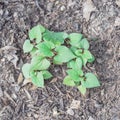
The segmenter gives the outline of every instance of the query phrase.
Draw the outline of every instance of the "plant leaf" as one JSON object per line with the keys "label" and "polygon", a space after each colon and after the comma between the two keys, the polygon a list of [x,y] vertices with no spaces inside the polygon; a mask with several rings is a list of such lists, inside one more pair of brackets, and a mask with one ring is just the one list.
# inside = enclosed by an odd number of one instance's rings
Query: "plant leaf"
{"label": "plant leaf", "polygon": [[81,55],[82,61],[84,66],[86,66],[87,62],[87,58],[86,58],[82,56]]}
{"label": "plant leaf", "polygon": [[38,64],[45,58],[43,56],[39,55],[34,57],[33,57],[31,61],[31,65],[34,66],[32,68],[37,66],[37,64]]}
{"label": "plant leaf", "polygon": [[86,92],[86,87],[85,87],[81,85],[77,87],[80,92],[81,92],[84,96]]}
{"label": "plant leaf", "polygon": [[49,71],[45,70],[46,71],[42,71],[43,77],[44,79],[48,79],[52,77],[53,76]]}
{"label": "plant leaf", "polygon": [[30,52],[30,54],[32,57],[38,53],[38,49],[34,47]]}
{"label": "plant leaf", "polygon": [[80,48],[87,49],[85,50],[89,49],[89,43],[86,38],[85,38],[81,40],[80,43]]}
{"label": "plant leaf", "polygon": [[66,76],[63,81],[63,84],[69,86],[75,86],[75,85],[74,81],[69,77],[71,76]]}
{"label": "plant leaf", "polygon": [[44,85],[44,81],[42,72],[38,72],[37,75],[33,70],[31,73],[30,71],[30,75],[32,79],[32,83],[37,86],[40,87],[42,87],[43,89]]}
{"label": "plant leaf", "polygon": [[25,78],[30,78],[30,73],[29,75],[30,72],[31,64],[27,63],[23,65],[22,68],[22,72]]}
{"label": "plant leaf", "polygon": [[45,56],[48,57],[52,57],[54,55],[51,50],[50,46],[48,42],[41,42],[43,43],[39,43],[36,47],[39,49],[40,53],[41,53]]}
{"label": "plant leaf", "polygon": [[67,63],[67,68],[71,68],[77,70],[81,70],[82,66],[82,62],[81,58],[77,58],[76,60],[71,60],[71,61]]}
{"label": "plant leaf", "polygon": [[37,62],[33,62],[32,64],[33,68],[33,70],[45,70],[49,68],[50,64],[50,62],[46,59],[42,59],[41,61],[36,63]]}
{"label": "plant leaf", "polygon": [[86,80],[84,81],[82,81],[82,85],[87,88],[92,88],[100,86],[100,84],[96,76],[92,73],[87,73],[85,74]]}
{"label": "plant leaf", "polygon": [[95,58],[92,54],[92,57],[89,59],[88,60],[89,64],[90,63],[94,62]]}
{"label": "plant leaf", "polygon": [[48,41],[50,41],[55,44],[59,44],[59,45],[64,43],[64,38],[65,40],[68,36],[67,33],[61,32],[55,32],[47,30],[46,30],[44,34],[43,35],[43,40]]}
{"label": "plant leaf", "polygon": [[42,39],[42,32],[44,31],[43,27],[42,27],[39,25],[38,25],[34,27],[29,31],[29,36],[30,40],[32,40],[36,39],[36,43],[39,43]]}
{"label": "plant leaf", "polygon": [[33,48],[33,46],[30,42],[29,40],[25,40],[24,44],[23,45],[23,49],[24,53],[30,52]]}
{"label": "plant leaf", "polygon": [[82,38],[83,35],[78,33],[71,33],[69,36],[70,40],[70,44],[75,47],[79,48],[80,46],[80,42]]}
{"label": "plant leaf", "polygon": [[41,25],[39,25],[39,27],[41,31],[41,33],[44,33],[46,29],[44,29],[46,28]]}
{"label": "plant leaf", "polygon": [[70,69],[68,70],[67,71],[67,72],[70,77],[73,81],[77,82],[81,81],[81,77],[79,76],[83,76],[83,74],[82,70],[76,70]]}
{"label": "plant leaf", "polygon": [[77,49],[75,52],[76,56],[78,56],[78,57],[82,55],[82,49]]}
{"label": "plant leaf", "polygon": [[78,69],[81,69],[82,67],[82,62],[81,58],[77,58],[76,61],[76,65]]}
{"label": "plant leaf", "polygon": [[71,51],[71,50],[64,46],[59,46],[59,47],[55,49],[58,54],[54,57],[54,61],[58,62],[63,63],[67,62],[75,58],[76,57]]}
{"label": "plant leaf", "polygon": [[92,59],[93,57],[91,53],[89,52],[91,51],[85,50],[84,51],[83,55],[88,61],[88,59]]}

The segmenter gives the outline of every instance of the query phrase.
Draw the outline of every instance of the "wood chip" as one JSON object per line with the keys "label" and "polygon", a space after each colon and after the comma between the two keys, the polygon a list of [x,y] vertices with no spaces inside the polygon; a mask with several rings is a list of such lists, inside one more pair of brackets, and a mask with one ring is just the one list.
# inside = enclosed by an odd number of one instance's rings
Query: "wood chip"
{"label": "wood chip", "polygon": [[78,109],[80,106],[80,101],[76,100],[73,99],[73,100],[70,106],[71,109]]}
{"label": "wood chip", "polygon": [[83,18],[85,18],[87,22],[88,21],[89,21],[90,16],[91,12],[96,10],[95,6],[93,4],[92,0],[86,0],[83,5]]}
{"label": "wood chip", "polygon": [[4,90],[4,95],[11,101],[13,102],[16,107],[17,105],[16,103],[9,94],[5,91]]}
{"label": "wood chip", "polygon": [[17,80],[17,83],[20,84],[23,82],[23,77],[22,73],[20,73]]}

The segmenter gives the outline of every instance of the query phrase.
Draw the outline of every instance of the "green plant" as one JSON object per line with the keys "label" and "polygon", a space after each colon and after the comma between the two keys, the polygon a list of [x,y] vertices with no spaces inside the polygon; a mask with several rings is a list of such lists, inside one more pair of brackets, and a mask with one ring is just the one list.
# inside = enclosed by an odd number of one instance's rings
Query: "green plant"
{"label": "green plant", "polygon": [[23,65],[22,70],[23,74],[25,78],[29,78],[31,79],[33,84],[39,87],[44,87],[44,80],[48,79],[52,77],[52,74],[49,72],[49,68],[51,64],[56,64],[61,65],[66,62],[67,68],[67,76],[64,78],[63,83],[65,85],[72,86],[76,86],[80,92],[84,95],[86,92],[86,88],[91,88],[95,87],[100,86],[99,82],[96,76],[92,73],[84,73],[83,71],[83,67],[85,67],[88,61],[90,63],[94,61],[95,59],[94,57],[89,50],[89,43],[86,38],[84,38],[82,34],[76,33],[66,34],[68,33],[62,32],[56,32],[50,31],[46,29],[42,26],[38,25],[34,27],[29,31],[29,39],[27,39],[24,43],[23,47],[24,53],[30,53],[31,57],[31,62]]}

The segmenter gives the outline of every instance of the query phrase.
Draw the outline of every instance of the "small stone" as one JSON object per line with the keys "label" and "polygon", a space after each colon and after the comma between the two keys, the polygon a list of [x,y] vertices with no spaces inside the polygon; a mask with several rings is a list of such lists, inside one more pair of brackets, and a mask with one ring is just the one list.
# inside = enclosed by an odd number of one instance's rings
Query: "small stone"
{"label": "small stone", "polygon": [[14,12],[13,16],[15,19],[18,18],[18,13],[16,12]]}
{"label": "small stone", "polygon": [[120,26],[120,18],[118,17],[116,17],[115,22],[114,26],[115,25],[116,26]]}
{"label": "small stone", "polygon": [[5,62],[5,58],[3,58],[2,57],[1,62]]}
{"label": "small stone", "polygon": [[116,0],[116,4],[120,7],[120,0]]}
{"label": "small stone", "polygon": [[99,63],[102,63],[103,62],[102,59],[98,58],[95,60]]}
{"label": "small stone", "polygon": [[65,6],[63,6],[65,5],[61,6],[60,10],[63,11],[65,10]]}
{"label": "small stone", "polygon": [[7,9],[4,14],[6,16],[8,16],[9,12]]}
{"label": "small stone", "polygon": [[0,14],[2,17],[3,13],[3,10],[1,8],[0,10]]}
{"label": "small stone", "polygon": [[57,1],[56,0],[55,5],[58,5],[59,3],[59,1]]}
{"label": "small stone", "polygon": [[34,114],[34,118],[37,118],[35,119],[39,118],[39,115],[38,114]]}
{"label": "small stone", "polygon": [[88,120],[95,120],[90,116]]}
{"label": "small stone", "polygon": [[70,107],[67,111],[68,114],[72,116],[74,115],[74,112]]}

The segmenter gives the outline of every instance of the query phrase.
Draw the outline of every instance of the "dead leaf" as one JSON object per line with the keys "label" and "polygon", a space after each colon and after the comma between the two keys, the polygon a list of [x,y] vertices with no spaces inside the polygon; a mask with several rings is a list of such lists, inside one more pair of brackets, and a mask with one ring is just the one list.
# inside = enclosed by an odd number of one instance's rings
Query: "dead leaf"
{"label": "dead leaf", "polygon": [[18,77],[17,82],[19,84],[23,82],[23,76],[21,72]]}
{"label": "dead leaf", "polygon": [[53,78],[50,83],[53,83],[57,81],[57,78]]}
{"label": "dead leaf", "polygon": [[32,83],[32,81],[29,77],[28,79],[24,79],[22,87],[23,86],[24,86],[29,83]]}
{"label": "dead leaf", "polygon": [[32,85],[32,87],[28,90],[36,90],[38,87],[34,85]]}
{"label": "dead leaf", "polygon": [[85,18],[87,22],[88,21],[89,21],[90,16],[91,12],[96,10],[95,6],[93,4],[92,0],[86,0],[83,5],[83,18]]}
{"label": "dead leaf", "polygon": [[71,109],[78,109],[80,106],[80,101],[76,100],[73,99],[73,100],[70,106]]}

